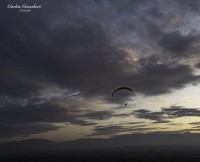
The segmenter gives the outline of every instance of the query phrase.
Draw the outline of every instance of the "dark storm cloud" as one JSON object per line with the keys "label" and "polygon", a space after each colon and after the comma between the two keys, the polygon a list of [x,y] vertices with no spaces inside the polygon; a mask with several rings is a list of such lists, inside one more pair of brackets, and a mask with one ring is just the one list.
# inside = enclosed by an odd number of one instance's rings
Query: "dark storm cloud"
{"label": "dark storm cloud", "polygon": [[171,33],[166,33],[162,38],[159,43],[159,45],[167,50],[169,50],[171,52],[178,54],[182,53],[188,50],[188,47],[189,49],[194,40],[194,38],[186,36],[181,35],[181,33],[177,32],[173,32]]}
{"label": "dark storm cloud", "polygon": [[190,117],[194,116],[199,117],[200,115],[200,109],[194,108],[186,108],[179,106],[172,106],[168,108],[161,108],[161,111],[154,112],[143,109],[137,110],[132,113],[138,118],[140,118],[152,120],[156,122],[157,123],[164,123],[171,122],[167,120],[170,119],[172,119],[180,117]]}
{"label": "dark storm cloud", "polygon": [[178,0],[178,1],[180,5],[183,10],[188,10],[192,12],[196,12],[199,13],[200,9],[199,11],[200,7],[200,2],[198,1],[183,0]]}
{"label": "dark storm cloud", "polygon": [[199,48],[195,47],[194,48],[194,43],[195,44],[199,43],[200,39],[199,40],[199,35],[187,35],[185,36],[183,35],[179,32],[172,32],[170,33],[165,33],[161,39],[158,43],[168,54],[174,57],[178,57],[182,58],[186,57],[190,57],[194,54],[198,54]]}
{"label": "dark storm cloud", "polygon": [[19,136],[25,137],[29,136],[33,134],[38,134],[50,131],[55,131],[63,127],[53,125],[51,124],[36,123],[32,124],[2,124],[1,122],[0,127],[0,138],[7,138]]}
{"label": "dark storm cloud", "polygon": [[64,107],[56,104],[50,103],[44,103],[42,104],[28,105],[24,106],[16,104],[10,104],[4,105],[0,107],[0,130],[2,130],[0,134],[0,137],[4,138],[8,137],[6,138],[17,136],[28,136],[32,134],[37,134],[60,129],[62,127],[54,125],[54,123],[62,123],[78,125],[83,126],[89,126],[97,124],[94,122],[88,121],[89,118],[85,117],[81,117],[82,110],[81,110],[76,107],[78,105],[71,107]]}
{"label": "dark storm cloud", "polygon": [[1,123],[25,123],[44,122],[51,122],[49,123],[58,122],[64,122],[70,119],[71,117],[72,116],[76,114],[77,112],[75,109],[65,108],[61,106],[55,104],[49,103],[43,103],[45,104],[31,105],[24,106],[8,104],[0,109],[0,118]]}
{"label": "dark storm cloud", "polygon": [[[88,1],[87,5],[78,1],[73,3],[63,3],[63,6],[54,5],[54,9],[59,9],[62,14],[56,19],[51,18],[59,15],[56,13],[49,13],[47,9],[41,10],[30,15],[17,15],[6,10],[1,14],[6,14],[7,20],[1,25],[1,34],[2,32],[1,42],[4,42],[2,46],[1,67],[1,76],[0,80],[1,86],[1,95],[18,96],[26,96],[37,92],[42,88],[44,83],[50,82],[62,87],[80,90],[83,95],[92,97],[103,95],[110,101],[110,94],[114,88],[126,84],[134,88],[138,91],[146,94],[163,93],[169,92],[171,88],[181,88],[185,84],[192,82],[195,78],[192,73],[192,71],[189,67],[182,65],[178,65],[173,68],[170,68],[171,65],[159,65],[154,62],[143,67],[143,62],[138,62],[142,68],[138,73],[130,73],[130,69],[135,67],[126,59],[127,54],[114,46],[107,30],[101,23],[108,25],[106,20],[100,18],[98,14],[88,16],[89,12],[94,12],[92,8],[86,11],[87,6],[100,7],[107,12],[110,19],[109,10],[105,10],[105,0],[100,6],[96,2]],[[114,14],[119,14],[116,9],[120,6],[122,13],[131,17],[132,13],[137,12],[137,10],[132,11],[130,7],[130,11],[125,11],[123,7],[116,2],[108,2]],[[145,6],[144,3],[126,1],[122,3],[126,6],[133,5]],[[147,18],[144,22],[147,27],[144,29],[155,29],[154,25],[148,22]],[[161,44],[167,46],[168,37],[162,39]],[[179,36],[176,41],[176,34],[172,39],[176,42],[184,43],[186,41],[179,41]],[[95,16],[102,21],[94,21]],[[167,79],[172,82],[167,83],[163,82]],[[152,83],[159,86],[152,88]],[[15,18],[11,27],[10,21]],[[151,31],[152,35],[159,33]],[[177,75],[176,79],[170,80],[170,79]],[[76,14],[73,9],[78,9]],[[181,48],[188,47],[184,44]],[[148,67],[153,64],[152,68]],[[148,62],[150,58],[146,58]],[[84,14],[79,13],[84,11]],[[46,11],[49,15],[45,14]],[[115,19],[114,23],[117,23]]]}
{"label": "dark storm cloud", "polygon": [[196,63],[198,64],[195,64],[195,67],[200,69],[200,63]]}
{"label": "dark storm cloud", "polygon": [[179,64],[175,62],[168,62],[165,60],[167,62],[162,63],[160,62],[164,61],[161,59],[160,61],[159,56],[152,56],[147,58],[139,60],[139,64],[141,67],[138,71],[138,73],[129,78],[134,82],[136,91],[140,91],[147,95],[155,95],[164,93],[168,93],[174,89],[179,89],[185,87],[186,84],[198,81],[199,77],[200,76],[196,76],[193,74],[193,70],[189,67],[191,66]]}
{"label": "dark storm cloud", "polygon": [[[21,15],[15,16],[16,21],[14,21],[11,28],[13,30],[8,30],[9,22],[5,21],[1,29],[2,36],[0,41],[4,42],[2,47],[1,66],[1,76],[0,80],[1,86],[1,95],[17,96],[15,97],[31,95],[41,89],[44,83],[53,83],[59,86],[73,89],[77,89],[86,93],[83,95],[95,95],[87,93],[98,87],[106,87],[106,92],[105,89],[94,92],[98,95],[100,94],[111,93],[112,87],[116,87],[121,84],[122,80],[126,74],[124,67],[127,61],[124,58],[124,53],[119,51],[112,46],[110,42],[106,37],[106,34],[102,28],[97,22],[89,21],[83,18],[74,17],[74,23],[76,24],[72,25],[67,23],[51,29],[47,21],[42,19],[36,19],[37,13],[30,16],[26,15]],[[8,13],[8,18],[12,19],[12,13],[7,11]],[[66,19],[73,17],[66,15]],[[46,14],[44,17],[50,18]]]}
{"label": "dark storm cloud", "polygon": [[[16,13],[5,10],[2,14],[8,15],[4,23],[1,23],[1,36],[0,40],[2,43],[0,81],[1,96],[8,96],[13,99],[11,103],[2,106],[0,111],[1,123],[10,123],[8,124],[19,123],[25,130],[27,124],[39,122],[52,123],[56,122],[61,124],[61,122],[79,125],[83,126],[94,125],[96,122],[87,121],[87,119],[94,119],[101,120],[113,116],[109,113],[95,112],[82,116],[74,112],[76,108],[72,105],[64,108],[55,104],[53,100],[52,103],[44,103],[36,105],[31,105],[32,101],[26,106],[16,105],[14,98],[23,97],[30,101],[33,94],[37,95],[39,90],[43,88],[45,83],[51,83],[61,87],[79,90],[84,92],[84,95],[105,94],[101,89],[93,94],[87,93],[96,88],[96,87],[109,86],[114,83],[108,79],[119,80],[123,75],[123,67],[121,67],[123,58],[123,54],[113,48],[109,43],[100,25],[95,22],[87,22],[87,20],[69,16],[66,16],[66,19],[75,19],[74,25],[65,24],[51,29],[47,20],[56,15],[46,15],[44,11],[35,12],[30,15],[16,15]],[[6,134],[12,133],[11,126],[4,130]],[[24,133],[19,129],[19,135]],[[14,127],[13,130],[17,130],[19,127]],[[108,90],[109,96],[112,88]],[[61,6],[53,6],[58,9]],[[10,23],[12,20],[12,26]],[[83,107],[83,105],[77,105]]]}
{"label": "dark storm cloud", "polygon": [[[67,123],[84,126],[89,125],[93,125],[96,123],[88,121],[86,120],[91,118],[86,116],[84,117],[81,115],[82,111],[74,105],[72,108],[68,107],[64,107],[56,104],[48,103],[42,103],[44,104],[28,105],[24,106],[16,105],[9,104],[0,108],[0,123],[9,124],[23,124],[40,123]],[[99,116],[103,115],[100,112]]]}

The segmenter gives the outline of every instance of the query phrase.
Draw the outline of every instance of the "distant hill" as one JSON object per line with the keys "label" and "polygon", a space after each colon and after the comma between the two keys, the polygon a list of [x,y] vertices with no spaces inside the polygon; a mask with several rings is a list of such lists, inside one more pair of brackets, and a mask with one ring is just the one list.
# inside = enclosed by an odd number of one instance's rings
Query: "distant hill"
{"label": "distant hill", "polygon": [[144,162],[148,161],[161,162],[180,162],[200,162],[200,135],[198,134],[187,133],[183,134],[175,134],[153,133],[149,133],[147,134],[136,134],[116,136],[112,138],[108,139],[83,139],[72,141],[60,142],[56,142],[40,139],[31,139],[23,141],[17,142],[11,142],[3,144],[0,144],[0,161],[7,162],[28,162],[26,161],[33,162],[55,162],[64,162],[68,161],[73,162],[116,162],[128,162],[137,161]]}
{"label": "distant hill", "polygon": [[73,141],[59,142],[55,142],[42,139],[31,139],[18,142],[10,142],[2,144],[0,144],[0,151],[23,150],[53,150],[74,149],[80,149],[101,148],[108,148],[123,147],[142,146],[146,146],[173,145],[177,145],[175,146],[184,145],[199,145],[200,147],[200,134],[187,133],[181,134],[176,134],[154,133],[149,133],[147,134],[134,134],[115,136],[111,138],[107,139],[99,139],[101,138],[93,139],[81,139]]}

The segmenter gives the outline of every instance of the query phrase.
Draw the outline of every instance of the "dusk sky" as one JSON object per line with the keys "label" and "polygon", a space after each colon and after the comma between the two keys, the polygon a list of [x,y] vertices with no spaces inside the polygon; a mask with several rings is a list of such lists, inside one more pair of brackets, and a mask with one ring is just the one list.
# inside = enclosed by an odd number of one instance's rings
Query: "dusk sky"
{"label": "dusk sky", "polygon": [[[66,141],[84,138],[108,138],[116,135],[127,134],[156,132],[179,133],[189,132],[194,133],[200,133],[200,1],[196,0],[94,0],[64,0],[60,1],[50,0],[1,0],[0,5],[0,142],[29,139],[30,138],[40,138],[58,141]],[[18,12],[19,9],[13,9],[6,7],[10,4],[17,5],[42,5],[41,9],[33,9],[29,12]],[[123,86],[131,88],[134,93],[122,89],[112,96],[112,92],[117,88]]]}

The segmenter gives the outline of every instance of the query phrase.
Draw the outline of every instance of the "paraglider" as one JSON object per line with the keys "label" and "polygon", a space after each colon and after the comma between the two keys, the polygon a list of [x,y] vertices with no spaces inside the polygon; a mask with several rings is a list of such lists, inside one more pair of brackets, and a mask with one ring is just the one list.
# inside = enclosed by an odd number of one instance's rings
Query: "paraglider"
{"label": "paraglider", "polygon": [[[131,88],[127,87],[120,87],[116,89],[112,92],[112,96],[114,96],[114,94],[118,91],[123,90],[127,90],[133,92],[133,90]],[[125,103],[125,106],[127,106],[127,103]]]}

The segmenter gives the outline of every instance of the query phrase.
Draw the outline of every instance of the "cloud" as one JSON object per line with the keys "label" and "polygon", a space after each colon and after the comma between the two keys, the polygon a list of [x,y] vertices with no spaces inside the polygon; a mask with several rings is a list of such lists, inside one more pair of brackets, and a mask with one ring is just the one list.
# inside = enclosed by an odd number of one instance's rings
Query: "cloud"
{"label": "cloud", "polygon": [[134,111],[133,115],[134,114],[137,118],[147,119],[155,121],[157,123],[161,123],[170,122],[166,120],[163,118],[164,113],[162,112],[151,112],[147,110],[143,109],[141,109]]}
{"label": "cloud", "polygon": [[[147,119],[155,121],[155,123],[166,123],[170,122],[169,119],[172,119],[180,117],[189,117],[194,116],[199,117],[200,115],[200,109],[196,108],[186,108],[179,106],[172,106],[168,108],[161,108],[161,111],[154,112],[143,109],[141,109],[133,111],[133,114],[138,118]],[[196,123],[191,123],[194,124]]]}
{"label": "cloud", "polygon": [[200,122],[192,122],[188,124],[195,125],[200,125]]}
{"label": "cloud", "polygon": [[182,53],[187,50],[188,50],[189,46],[190,46],[193,40],[192,38],[186,36],[182,36],[180,33],[176,32],[171,32],[173,33],[166,33],[162,38],[159,43],[160,46],[170,51],[170,52],[177,53]]}
{"label": "cloud", "polygon": [[140,124],[144,124],[144,122],[121,122],[120,124],[135,125]]}
{"label": "cloud", "polygon": [[122,132],[127,132],[128,130],[129,129],[122,127],[124,126],[119,126],[113,125],[115,126],[97,126],[93,129],[94,131],[95,132],[89,135],[90,136],[99,135],[103,135],[114,134]]}
{"label": "cloud", "polygon": [[[75,125],[86,126],[96,125],[97,124],[93,121],[89,120],[89,117],[81,117],[83,110],[79,108],[79,104],[84,105],[84,103],[78,103],[78,101],[74,102],[76,103],[73,102],[67,106],[66,107],[55,103],[51,103],[47,102],[40,104],[30,104],[26,105],[12,104],[10,103],[6,105],[1,105],[0,110],[0,130],[2,130],[0,134],[0,137],[4,138],[8,138],[18,136],[30,136],[33,134],[37,134],[44,133],[50,131],[58,130],[63,127],[57,126],[56,127],[55,123],[59,123]],[[86,110],[83,112],[86,113]]]}
{"label": "cloud", "polygon": [[190,129],[184,129],[177,131],[177,133],[181,133],[190,132],[199,132],[200,130],[199,128],[192,128]]}
{"label": "cloud", "polygon": [[189,116],[198,116],[196,117],[200,116],[200,109],[196,108],[184,108],[180,106],[172,106],[169,108],[162,108],[162,112],[167,113],[165,114],[169,115],[170,118],[182,117]]}
{"label": "cloud", "polygon": [[[56,84],[58,87],[79,90],[83,96],[101,96],[99,95],[109,96],[113,89],[113,88],[123,84],[122,79],[126,76],[127,70],[125,66],[128,63],[124,57],[125,53],[112,46],[104,30],[101,25],[95,22],[90,22],[83,18],[79,21],[77,17],[74,25],[68,24],[69,22],[51,29],[48,23],[40,19],[36,20],[34,16],[28,16],[24,19],[20,16],[15,18],[17,22],[22,22],[21,24],[15,23],[12,25],[15,30],[7,30],[7,27],[1,27],[1,32],[5,35],[12,35],[12,39],[7,39],[10,37],[1,37],[2,41],[6,42],[2,49],[2,53],[1,76],[0,80],[2,92],[1,93],[2,96],[20,97],[25,97],[38,94],[40,90],[48,83]],[[8,13],[8,17],[12,19],[12,13]],[[99,87],[98,91],[93,92],[91,91]],[[41,22],[40,26],[36,25]],[[71,17],[66,17],[67,19]]]}
{"label": "cloud", "polygon": [[198,80],[199,76],[195,76],[192,69],[188,65],[184,65],[174,62],[167,62],[167,59],[166,61],[162,63],[163,60],[158,58],[156,55],[154,56],[143,59],[140,60],[140,63],[141,69],[139,69],[138,73],[134,75],[131,78],[135,84],[135,89],[142,92],[147,95],[154,95],[171,92],[172,90],[179,89],[185,87],[186,84],[190,83],[195,82]]}
{"label": "cloud", "polygon": [[[92,125],[95,123],[87,121],[89,118],[81,118],[81,113],[83,113],[83,110],[79,109],[79,104],[84,105],[84,103],[80,103],[76,102],[77,103],[72,103],[66,106],[62,106],[58,104],[45,102],[46,103],[38,104],[26,105],[26,106],[15,104],[9,104],[0,108],[0,121],[1,123],[10,124],[21,124],[42,123],[67,123],[83,125]],[[86,111],[85,109],[84,114]]]}
{"label": "cloud", "polygon": [[69,112],[68,112],[63,108],[59,106],[58,105],[45,103],[46,104],[36,105],[21,106],[17,105],[7,105],[7,106],[0,109],[1,122],[14,123],[23,123],[42,122],[53,122],[64,121],[64,116],[67,116],[64,114],[71,113]]}
{"label": "cloud", "polygon": [[119,125],[103,126],[95,126],[94,130],[93,128],[93,133],[88,135],[88,136],[105,135],[109,135],[114,136],[120,133],[124,133],[124,134],[132,132],[132,133],[135,132],[147,132],[152,131],[158,129],[155,127],[146,127],[148,126],[144,124],[140,124],[138,123],[137,125],[131,126],[123,126]]}
{"label": "cloud", "polygon": [[165,33],[162,37],[160,41],[159,40],[158,45],[162,47],[169,54],[174,57],[191,57],[191,55],[196,54],[198,54],[199,49],[197,45],[199,42],[199,35],[187,35],[185,36],[183,35],[179,32],[171,32],[169,33]]}
{"label": "cloud", "polygon": [[200,63],[198,63],[196,64],[195,65],[196,68],[200,68]]}
{"label": "cloud", "polygon": [[86,118],[96,120],[102,120],[110,118],[114,115],[113,114],[111,111],[92,111],[94,112],[89,112],[85,114],[84,114],[80,117],[85,117]]}
{"label": "cloud", "polygon": [[[127,1],[119,4],[118,2],[109,2],[110,11],[105,9],[106,1],[99,4],[88,1],[88,5],[84,5],[79,1],[72,3],[64,3],[60,6],[57,5],[53,6],[60,9],[62,13],[57,20],[53,18],[57,15],[55,12],[47,14],[43,13],[39,20],[35,18],[40,14],[36,12],[28,16],[14,16],[12,12],[7,12],[7,19],[11,19],[15,17],[16,21],[13,22],[11,30],[6,29],[10,26],[7,20],[1,28],[1,32],[3,36],[0,40],[5,43],[2,48],[1,75],[0,81],[1,85],[1,95],[17,96],[27,96],[38,92],[42,88],[45,83],[54,83],[61,87],[78,90],[84,95],[89,97],[102,96],[110,100],[110,94],[114,88],[125,84],[129,85],[138,91],[141,91],[146,94],[153,93],[168,93],[170,88],[178,88],[195,80],[191,69],[183,65],[178,65],[174,68],[170,68],[171,65],[164,64],[159,65],[155,62],[151,62],[151,65],[143,65],[145,61],[150,62],[152,58],[144,58],[138,63],[142,68],[138,73],[130,72],[130,70],[135,68],[134,64],[127,60],[128,54],[116,46],[109,35],[109,30],[102,26],[101,22],[107,27],[112,26],[104,19],[100,19],[98,14],[88,6],[92,6],[96,8],[100,7],[108,13],[108,19],[111,19],[111,13],[119,14],[116,9],[121,7],[122,4],[126,6],[132,6],[136,5],[143,6],[148,6],[141,2],[134,2]],[[178,34],[171,34],[162,37],[161,44],[167,46],[167,41],[171,43],[176,42],[183,42],[175,40],[184,39]],[[166,72],[165,77],[169,79],[180,73],[176,80],[172,80],[173,84],[162,82],[163,72]],[[122,13],[131,19],[132,13],[137,13],[137,10],[128,12],[122,9]],[[149,87],[153,81],[154,85],[158,82],[160,86],[156,90],[154,86],[151,93]],[[73,13],[75,8],[86,11],[85,14]],[[146,23],[144,29],[149,29],[152,24]],[[95,14],[86,18],[90,12]],[[146,75],[154,76],[148,80]],[[94,18],[96,18],[102,21],[94,21]],[[58,23],[52,26],[52,21]],[[12,40],[7,36],[12,34]],[[180,48],[185,48],[188,46],[184,45]],[[122,22],[120,22],[120,27],[123,27]],[[78,8],[81,4],[83,8]],[[64,9],[69,7],[69,11]],[[116,19],[113,23],[117,23]],[[97,88],[99,90],[92,91]],[[153,63],[153,68],[150,67]],[[145,22],[149,20],[142,20]],[[171,74],[172,70],[175,72]],[[46,19],[44,22],[44,16]],[[123,20],[123,16],[120,20]],[[73,21],[68,21],[73,19]]]}
{"label": "cloud", "polygon": [[19,136],[23,137],[27,137],[33,134],[38,134],[50,131],[55,131],[63,127],[59,126],[56,126],[56,125],[40,123],[28,124],[2,124],[1,122],[0,127],[0,138],[9,138]]}
{"label": "cloud", "polygon": [[166,125],[178,126],[182,126],[184,124],[182,123],[167,123]]}

